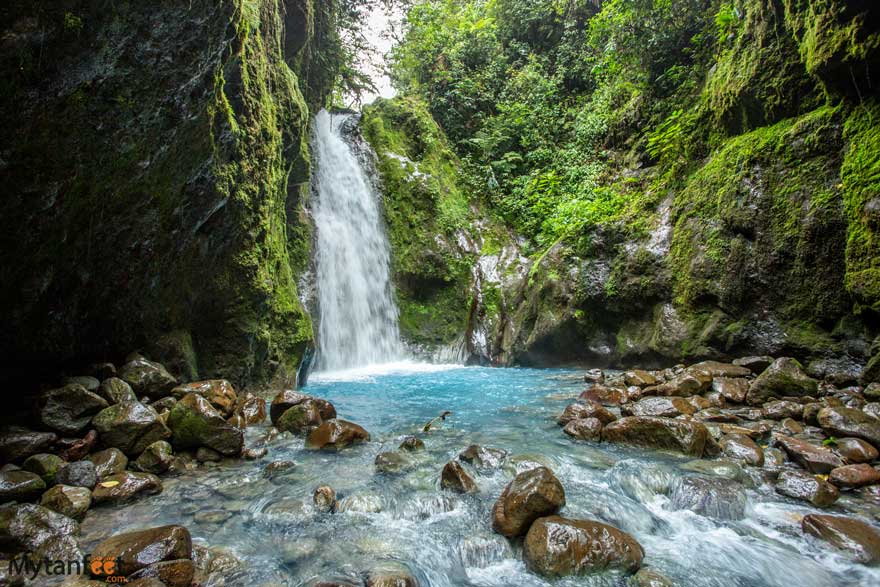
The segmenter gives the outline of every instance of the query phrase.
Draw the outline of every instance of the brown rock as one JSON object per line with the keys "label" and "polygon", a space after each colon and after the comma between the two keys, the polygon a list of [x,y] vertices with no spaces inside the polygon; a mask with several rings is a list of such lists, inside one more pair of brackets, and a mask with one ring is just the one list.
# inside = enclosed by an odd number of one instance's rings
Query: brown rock
{"label": "brown rock", "polygon": [[141,453],[146,447],[156,441],[169,437],[171,433],[153,408],[138,402],[127,402],[112,405],[98,413],[93,420],[92,424],[98,432],[101,442],[106,446],[117,448],[126,454],[135,457]]}
{"label": "brown rock", "polygon": [[570,421],[563,429],[564,433],[572,437],[580,440],[597,441],[601,439],[602,422],[595,418],[585,418]]}
{"label": "brown rock", "polygon": [[848,462],[857,464],[870,462],[875,460],[879,457],[877,449],[862,439],[852,438],[841,438],[836,441],[835,451]]}
{"label": "brown rock", "polygon": [[839,498],[839,491],[835,486],[820,478],[801,471],[783,471],[780,475],[775,489],[777,493],[797,499],[809,502],[820,508],[829,507]]}
{"label": "brown rock", "polygon": [[420,439],[414,436],[406,436],[399,445],[399,449],[408,451],[413,452],[424,450],[425,446],[424,442]]}
{"label": "brown rock", "polygon": [[693,415],[698,410],[690,402],[680,397],[670,396],[668,397],[646,397],[633,404],[626,405],[622,407],[622,413],[629,416],[646,416],[667,417],[671,418],[681,415]]}
{"label": "brown rock", "polygon": [[63,459],[69,462],[81,460],[86,457],[96,444],[98,437],[96,430],[90,430],[83,438],[67,439],[61,439],[56,446],[59,451],[59,456]]}
{"label": "brown rock", "polygon": [[89,455],[88,459],[95,464],[98,480],[102,480],[107,476],[123,472],[126,468],[128,464],[128,459],[124,453],[118,449],[114,448],[110,448]]}
{"label": "brown rock", "polygon": [[804,532],[830,543],[835,547],[846,552],[858,562],[865,564],[872,565],[880,563],[880,532],[870,525],[864,522],[850,518],[818,514],[807,514],[802,521],[802,528]]}
{"label": "brown rock", "polygon": [[530,525],[538,518],[554,514],[566,503],[564,489],[551,470],[545,467],[538,467],[519,474],[505,487],[493,508],[493,529],[504,536],[511,537],[524,535],[528,530]]}
{"label": "brown rock", "polygon": [[92,558],[96,558],[116,560],[118,573],[127,577],[140,570],[160,562],[192,558],[192,543],[189,531],[184,526],[170,525],[144,530],[134,531],[116,535],[101,542],[93,549]]}
{"label": "brown rock", "polygon": [[478,491],[477,485],[473,479],[464,469],[461,464],[456,461],[449,461],[444,467],[441,474],[441,488],[459,493],[474,493]]}
{"label": "brown rock", "polygon": [[93,490],[92,499],[94,504],[113,503],[111,504],[126,502],[142,495],[153,495],[162,491],[163,487],[159,478],[153,474],[126,472],[105,477]]}
{"label": "brown rock", "polygon": [[170,441],[175,450],[196,449],[200,447],[207,447],[226,456],[240,456],[243,447],[244,435],[242,430],[228,423],[218,411],[203,397],[194,393],[190,393],[177,402],[168,415],[167,423],[172,433]]}
{"label": "brown rock", "polygon": [[567,519],[559,516],[538,518],[531,526],[525,538],[523,554],[526,563],[531,570],[545,577],[557,577],[588,574],[609,570],[616,570],[631,574],[638,570],[644,557],[644,550],[632,536],[614,527],[595,521]]}
{"label": "brown rock", "polygon": [[325,513],[335,511],[337,502],[335,490],[329,486],[320,486],[315,491],[313,495],[313,502],[317,510]]}
{"label": "brown rock", "polygon": [[226,418],[230,417],[234,411],[237,401],[237,395],[232,385],[229,381],[221,379],[216,379],[189,383],[175,387],[171,391],[171,395],[179,400],[191,393],[198,395],[204,398]]}
{"label": "brown rock", "polygon": [[503,463],[507,456],[507,452],[500,449],[485,447],[478,445],[471,445],[457,455],[460,460],[467,463],[480,470],[486,471],[499,468]]}
{"label": "brown rock", "polygon": [[785,418],[802,419],[804,410],[803,405],[790,401],[772,401],[764,404],[762,410],[762,414],[764,418],[775,420],[781,420]]}
{"label": "brown rock", "polygon": [[635,370],[629,371],[624,374],[624,381],[627,386],[647,387],[648,386],[656,385],[657,381],[656,377],[647,371],[636,369]]}
{"label": "brown rock", "polygon": [[266,418],[266,400],[258,397],[250,397],[239,403],[235,413],[242,418],[244,426],[252,426],[262,423]]}
{"label": "brown rock", "polygon": [[782,448],[792,460],[812,473],[823,474],[829,473],[833,469],[844,465],[839,457],[826,447],[812,444],[804,440],[788,436],[779,435],[774,437],[774,444]]}
{"label": "brown rock", "polygon": [[192,583],[195,572],[193,561],[188,559],[181,559],[177,560],[164,561],[152,564],[132,574],[127,578],[131,581],[150,579],[155,579],[160,581],[164,585],[168,587],[190,587]]}
{"label": "brown rock", "polygon": [[575,402],[566,407],[563,413],[557,421],[560,426],[564,426],[572,420],[590,418],[596,418],[605,425],[617,419],[615,415],[598,403],[590,401],[591,402]]}
{"label": "brown rock", "polygon": [[876,447],[880,447],[880,421],[858,409],[842,407],[827,407],[819,411],[817,418],[819,424],[827,434],[842,437],[848,437],[861,438]]}
{"label": "brown rock", "polygon": [[761,447],[748,436],[740,434],[728,434],[721,439],[719,443],[724,454],[732,459],[744,462],[749,465],[759,467],[764,465],[764,453]]}
{"label": "brown rock", "polygon": [[718,393],[728,401],[735,403],[744,403],[750,384],[748,380],[744,378],[735,378],[719,377],[713,379],[712,387],[714,391]]}
{"label": "brown rock", "polygon": [[270,406],[270,420],[274,426],[278,419],[286,411],[292,407],[310,399],[310,396],[291,390],[285,390],[276,395]]}
{"label": "brown rock", "polygon": [[370,441],[370,435],[364,428],[354,423],[339,419],[331,419],[323,423],[309,434],[306,443],[307,448],[325,450],[339,450],[355,444]]}
{"label": "brown rock", "polygon": [[878,471],[868,464],[854,464],[840,467],[833,469],[829,475],[829,481],[839,488],[851,489],[863,487],[880,483],[880,471]]}
{"label": "brown rock", "polygon": [[701,372],[708,374],[713,380],[715,377],[738,378],[746,377],[752,374],[751,370],[746,367],[734,364],[727,363],[723,363],[716,361],[704,361],[688,367],[687,371],[692,373]]}
{"label": "brown rock", "polygon": [[710,436],[706,427],[701,423],[694,421],[677,420],[663,418],[634,416],[620,419],[607,425],[602,431],[602,439],[609,442],[619,442],[631,445],[662,450],[671,450],[698,457],[702,456]]}
{"label": "brown rock", "polygon": [[618,388],[601,385],[596,384],[580,394],[579,399],[584,400],[592,401],[605,406],[617,406],[627,401],[627,394],[625,390]]}
{"label": "brown rock", "polygon": [[320,426],[323,421],[317,404],[312,399],[308,399],[290,408],[279,417],[275,423],[276,428],[282,431],[290,432],[296,435],[303,435]]}

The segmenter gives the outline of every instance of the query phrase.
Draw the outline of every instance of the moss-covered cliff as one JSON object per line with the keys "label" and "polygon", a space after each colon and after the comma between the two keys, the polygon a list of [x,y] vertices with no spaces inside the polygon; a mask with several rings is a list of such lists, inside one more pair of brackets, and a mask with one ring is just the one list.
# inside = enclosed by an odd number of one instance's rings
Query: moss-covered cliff
{"label": "moss-covered cliff", "polygon": [[310,230],[302,212],[309,174],[308,140],[309,105],[321,104],[328,89],[327,72],[313,62],[327,31],[326,8],[306,0],[238,0],[175,2],[12,1],[2,7],[0,118],[6,123],[0,139],[0,178],[5,194],[0,202],[0,231],[2,235],[0,349],[6,374],[26,373],[36,366],[119,358],[136,347],[173,365],[184,378],[222,374],[240,384],[290,379],[305,346],[313,339],[311,323],[298,298],[295,278],[308,262]]}

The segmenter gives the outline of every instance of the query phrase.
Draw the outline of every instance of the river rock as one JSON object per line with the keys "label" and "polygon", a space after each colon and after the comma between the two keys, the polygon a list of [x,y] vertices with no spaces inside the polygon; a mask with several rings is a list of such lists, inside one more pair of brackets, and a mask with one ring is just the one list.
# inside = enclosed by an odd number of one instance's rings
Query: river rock
{"label": "river rock", "polygon": [[774,444],[782,448],[792,460],[812,473],[821,474],[829,473],[832,469],[842,466],[843,462],[836,454],[826,447],[813,444],[808,441],[788,436],[774,436]]}
{"label": "river rock", "polygon": [[285,411],[276,421],[275,425],[278,430],[289,432],[296,435],[304,435],[321,425],[323,420],[320,414],[317,403],[311,399],[307,399]]}
{"label": "river rock", "polygon": [[365,583],[367,587],[418,587],[418,581],[406,567],[400,564],[391,562],[385,562],[380,565],[374,567],[368,571]]}
{"label": "river rock", "polygon": [[595,402],[575,402],[566,407],[562,414],[557,421],[560,426],[564,426],[572,420],[590,418],[596,418],[605,425],[617,419],[615,415],[606,408]]}
{"label": "river rock", "polygon": [[657,386],[656,391],[657,395],[666,396],[688,397],[699,394],[706,390],[711,380],[704,374],[700,372],[696,373],[684,372],[677,375],[667,382]]}
{"label": "river rock", "polygon": [[573,420],[567,423],[563,429],[564,433],[576,439],[588,441],[597,441],[601,439],[602,422],[595,418],[586,418]]}
{"label": "river rock", "polygon": [[67,464],[59,469],[55,477],[55,481],[60,484],[91,489],[97,484],[97,473],[95,464],[88,460],[83,460]]}
{"label": "river rock", "polygon": [[155,563],[141,569],[129,575],[128,580],[134,582],[145,580],[158,580],[160,584],[169,587],[190,587],[192,583],[195,572],[195,568],[193,562],[188,559],[180,559]]}
{"label": "river rock", "polygon": [[631,416],[623,418],[605,426],[602,431],[602,440],[610,442],[618,442],[641,447],[663,450],[671,450],[698,457],[703,455],[710,436],[706,426],[698,422],[664,418]]}
{"label": "river rock", "polygon": [[627,401],[627,394],[626,390],[614,387],[609,387],[604,385],[596,384],[580,394],[579,399],[582,400],[595,402],[604,406],[617,406]]}
{"label": "river rock", "polygon": [[96,430],[89,430],[85,436],[81,438],[63,438],[58,441],[55,447],[60,457],[66,461],[71,462],[80,460],[86,457],[92,450],[96,444],[98,439],[98,435]]}
{"label": "river rock", "polygon": [[92,454],[87,458],[95,464],[98,480],[102,480],[108,476],[123,472],[126,468],[128,464],[128,459],[124,453],[116,448],[110,448]]}
{"label": "river rock", "polygon": [[622,406],[621,410],[624,415],[631,416],[646,416],[667,417],[672,418],[681,415],[693,415],[698,409],[684,398],[672,396],[665,397],[646,397],[632,404]]}
{"label": "river rock", "polygon": [[108,476],[95,487],[92,497],[94,504],[108,503],[115,504],[129,501],[143,495],[151,495],[159,493],[164,489],[160,479],[156,475],[145,473],[125,472]]}
{"label": "river rock", "polygon": [[284,390],[275,396],[269,408],[271,423],[275,425],[282,414],[292,407],[312,398],[309,396],[293,390]]}
{"label": "river rock", "polygon": [[321,512],[327,513],[335,511],[337,504],[336,492],[331,486],[320,486],[313,492],[313,502],[317,510]]}
{"label": "river rock", "polygon": [[880,484],[880,472],[873,467],[867,464],[854,464],[839,467],[832,470],[829,475],[829,481],[839,488],[847,489],[851,489]]}
{"label": "river rock", "polygon": [[665,576],[656,571],[642,568],[631,579],[632,584],[631,587],[675,587],[673,582]]}
{"label": "river rock", "polygon": [[40,453],[27,458],[22,465],[22,469],[39,475],[48,487],[55,483],[56,474],[60,468],[66,465],[66,462],[57,455],[46,453]]}
{"label": "river rock", "polygon": [[670,507],[674,510],[689,510],[700,515],[721,520],[740,520],[744,518],[747,499],[741,484],[731,480],[720,478],[685,477],[677,480],[673,483],[670,498]]}
{"label": "river rock", "polygon": [[752,382],[747,397],[748,404],[761,405],[771,398],[780,397],[793,397],[816,396],[818,389],[818,382],[807,375],[799,362],[791,358],[781,358],[776,360]]}
{"label": "river rock", "polygon": [[130,456],[138,456],[150,443],[170,437],[171,433],[154,409],[139,402],[127,402],[113,405],[103,410],[95,416],[92,423],[98,432],[101,440],[107,446],[117,448]]}
{"label": "river rock", "polygon": [[263,477],[269,479],[273,479],[288,476],[293,473],[297,466],[295,462],[291,460],[280,460],[278,461],[274,461],[268,464],[263,470]]}
{"label": "river rock", "polygon": [[870,462],[876,460],[880,455],[877,449],[867,442],[861,439],[855,438],[841,438],[836,440],[835,448],[835,452],[848,462],[854,464]]}
{"label": "river rock", "polygon": [[804,431],[804,427],[799,423],[791,418],[786,418],[781,421],[776,429],[780,433],[786,435],[793,436],[802,434]]}
{"label": "river rock", "polygon": [[584,381],[587,383],[596,383],[601,384],[605,382],[605,376],[604,372],[600,369],[589,369],[584,375]]}
{"label": "river rock", "polygon": [[880,421],[880,402],[872,402],[865,405],[862,409],[863,412],[869,416],[874,418]]}
{"label": "river rock", "polygon": [[387,474],[397,474],[402,472],[411,466],[411,463],[404,453],[397,451],[386,451],[378,454],[374,461],[374,465],[377,472]]}
{"label": "river rock", "polygon": [[872,526],[859,520],[844,517],[819,514],[807,514],[802,520],[802,528],[804,532],[827,542],[839,549],[846,552],[856,561],[864,564],[873,565],[880,563],[880,532]]}
{"label": "river rock", "polygon": [[170,467],[174,457],[172,446],[167,441],[161,440],[149,445],[133,463],[133,468],[138,471],[158,475],[166,472]]}
{"label": "river rock", "polygon": [[75,537],[79,532],[79,524],[72,519],[42,506],[33,504],[17,504],[0,508],[0,551],[8,553],[26,552],[36,559],[65,560],[83,560]]}
{"label": "river rock", "polygon": [[306,446],[311,449],[328,450],[340,450],[353,445],[370,441],[370,434],[365,429],[354,423],[340,419],[332,419],[324,422],[318,427],[310,432],[306,441]]}
{"label": "river rock", "polygon": [[172,433],[170,441],[173,447],[178,450],[195,449],[202,446],[213,449],[226,456],[237,456],[241,454],[244,441],[243,431],[227,422],[219,412],[202,396],[191,393],[180,399],[168,415],[168,426]]}
{"label": "river rock", "polygon": [[424,450],[425,446],[424,442],[418,438],[414,436],[406,436],[399,445],[399,449],[408,451],[413,452]]}
{"label": "river rock", "polygon": [[368,513],[379,513],[383,511],[383,502],[381,496],[373,494],[355,494],[343,498],[337,502],[337,511],[341,513],[349,512]]}
{"label": "river rock", "polygon": [[100,380],[93,376],[89,375],[80,375],[76,376],[72,376],[64,377],[62,381],[62,385],[70,385],[75,384],[80,385],[90,392],[96,392],[100,385]]}
{"label": "river rock", "polygon": [[478,491],[478,487],[472,477],[467,473],[462,465],[456,461],[449,461],[444,467],[441,474],[441,488],[459,493],[474,493]]}
{"label": "river rock", "polygon": [[71,384],[63,387],[47,391],[40,397],[40,419],[45,426],[53,430],[67,434],[76,434],[86,429],[94,415],[109,405],[101,396],[87,390],[79,384]]}
{"label": "river rock", "polygon": [[112,377],[103,381],[98,389],[97,393],[107,401],[109,405],[120,403],[139,401],[137,397],[130,385],[121,379],[116,377]]}
{"label": "river rock", "polygon": [[143,357],[138,356],[121,367],[118,376],[128,384],[139,397],[146,396],[152,399],[157,399],[169,395],[170,391],[177,384],[177,380],[161,364],[150,361]]}
{"label": "river rock", "polygon": [[782,420],[786,418],[802,419],[804,411],[803,405],[790,401],[777,400],[765,403],[762,409],[762,414],[764,418],[774,420]]}
{"label": "river rock", "polygon": [[40,476],[32,472],[21,470],[4,470],[0,472],[0,503],[12,501],[29,501],[38,498],[46,488],[46,483]]}
{"label": "river rock", "polygon": [[93,549],[92,558],[117,560],[117,570],[120,575],[129,576],[138,571],[159,562],[192,558],[192,543],[190,533],[185,527],[175,525],[160,527],[123,533],[111,537],[101,542]]}
{"label": "river rock", "polygon": [[8,463],[13,462],[22,462],[30,456],[46,451],[57,441],[58,437],[55,433],[47,432],[38,432],[16,427],[8,427],[0,431],[0,462]]}
{"label": "river rock", "polygon": [[771,469],[781,467],[785,464],[785,453],[780,449],[773,447],[769,447],[763,450],[764,454],[764,467]]}
{"label": "river rock", "polygon": [[697,363],[687,368],[687,372],[692,373],[703,372],[713,379],[717,377],[736,378],[741,378],[746,377],[752,374],[751,370],[745,366],[709,360]]}
{"label": "river rock", "polygon": [[493,509],[493,530],[509,538],[524,535],[536,519],[554,514],[560,510],[566,503],[564,488],[551,470],[545,467],[538,467],[518,474],[503,490]]}
{"label": "river rock", "polygon": [[749,380],[739,377],[735,378],[725,377],[716,377],[712,382],[712,389],[726,400],[736,404],[740,404],[746,401],[746,396],[749,392]]}
{"label": "river rock", "polygon": [[43,494],[40,503],[40,505],[58,513],[78,521],[84,517],[91,504],[91,492],[88,488],[63,485],[56,485]]}
{"label": "river rock", "polygon": [[793,498],[809,502],[817,507],[824,508],[833,504],[839,498],[839,491],[835,486],[822,479],[801,471],[783,471],[779,476],[775,489],[777,493]]}
{"label": "river rock", "polygon": [[467,463],[480,470],[488,471],[501,467],[507,457],[507,452],[503,450],[499,449],[484,447],[477,445],[470,445],[457,456],[460,460]]}
{"label": "river rock", "polygon": [[627,386],[633,386],[644,387],[656,385],[657,381],[656,377],[650,373],[646,371],[638,369],[635,369],[624,373],[624,381]]}
{"label": "river rock", "polygon": [[523,555],[527,566],[533,571],[545,577],[557,577],[595,573],[608,570],[615,570],[630,574],[638,570],[644,557],[644,550],[632,536],[612,526],[595,521],[567,519],[557,515],[537,519],[529,529],[524,542]]}
{"label": "river rock", "polygon": [[259,397],[250,397],[239,403],[235,413],[242,418],[245,426],[251,426],[259,424],[265,421],[266,417],[266,400]]}
{"label": "river rock", "polygon": [[215,379],[188,383],[174,387],[171,391],[171,396],[178,400],[191,393],[201,396],[205,399],[219,412],[225,417],[230,417],[233,413],[238,400],[238,397],[232,385],[229,381],[221,379]]}
{"label": "river rock", "polygon": [[743,357],[732,361],[732,364],[746,368],[756,375],[761,373],[773,363],[774,359],[770,356],[752,356],[748,357]]}
{"label": "river rock", "polygon": [[741,434],[727,434],[720,440],[720,444],[723,454],[732,459],[743,462],[749,465],[759,467],[763,466],[764,462],[764,450],[748,436]]}
{"label": "river rock", "polygon": [[843,437],[861,438],[876,447],[880,447],[880,421],[857,409],[842,407],[828,407],[820,410],[817,416],[818,423],[827,434]]}

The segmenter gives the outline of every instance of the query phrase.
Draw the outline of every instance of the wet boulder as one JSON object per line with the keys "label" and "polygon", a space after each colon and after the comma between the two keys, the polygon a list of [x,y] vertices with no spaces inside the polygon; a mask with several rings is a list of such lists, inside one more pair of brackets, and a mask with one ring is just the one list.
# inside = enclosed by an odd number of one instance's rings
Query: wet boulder
{"label": "wet boulder", "polygon": [[66,462],[57,455],[48,453],[41,453],[32,456],[25,460],[22,465],[22,469],[39,475],[48,486],[54,485],[56,474],[59,469],[66,465]]}
{"label": "wet boulder", "polygon": [[750,356],[736,359],[732,361],[732,364],[747,368],[752,373],[756,375],[761,373],[773,363],[774,359],[770,356]]}
{"label": "wet boulder", "polygon": [[316,509],[321,512],[326,513],[335,511],[337,504],[336,492],[331,486],[320,486],[313,492],[313,503]]}
{"label": "wet boulder", "polygon": [[631,416],[620,419],[605,426],[602,431],[602,440],[609,442],[617,442],[647,448],[662,450],[671,450],[694,456],[702,456],[709,440],[710,435],[706,426],[699,422],[664,418]]}
{"label": "wet boulder", "polygon": [[681,397],[669,396],[664,397],[647,397],[642,399],[635,403],[622,406],[621,410],[624,415],[631,416],[648,416],[673,418],[682,415],[692,415],[698,410],[693,404]]}
{"label": "wet boulder", "polygon": [[134,392],[140,397],[146,396],[152,399],[157,399],[167,396],[178,381],[161,364],[150,361],[143,357],[137,356],[120,368],[118,376],[132,387]]}
{"label": "wet boulder", "polygon": [[877,459],[880,454],[877,449],[867,442],[861,439],[855,438],[840,438],[836,440],[834,449],[836,453],[846,460],[847,462],[857,464],[871,462]]}
{"label": "wet boulder", "polygon": [[270,479],[274,479],[288,476],[294,472],[297,466],[295,462],[291,460],[281,460],[277,461],[274,461],[268,464],[263,470],[263,477]]}
{"label": "wet boulder", "polygon": [[194,449],[205,447],[215,450],[224,456],[237,456],[241,454],[244,442],[243,431],[227,422],[219,412],[202,396],[190,393],[177,402],[167,417],[168,427],[171,431],[171,445],[178,450]]}
{"label": "wet boulder", "polygon": [[595,402],[604,406],[617,406],[627,401],[627,391],[624,389],[596,384],[580,394],[579,399],[582,400]]}
{"label": "wet boulder", "polygon": [[573,420],[567,423],[563,429],[564,433],[578,440],[593,441],[597,441],[601,439],[602,422],[595,418],[586,418]]}
{"label": "wet boulder", "polygon": [[149,445],[145,449],[134,462],[132,468],[138,471],[157,475],[165,473],[170,468],[174,458],[173,450],[171,444],[164,440],[160,440]]}
{"label": "wet boulder", "polygon": [[470,445],[457,456],[460,460],[469,464],[479,470],[487,471],[501,467],[507,457],[507,452],[503,450],[475,445]]}
{"label": "wet boulder", "polygon": [[288,409],[279,417],[275,423],[276,428],[280,431],[285,431],[297,435],[304,435],[321,425],[323,421],[317,403],[311,399],[306,400]]}
{"label": "wet boulder", "polygon": [[709,360],[697,363],[687,368],[687,372],[692,373],[704,373],[712,379],[717,377],[736,378],[741,378],[746,377],[752,374],[751,370],[747,367],[740,365]]}
{"label": "wet boulder", "polygon": [[820,410],[817,416],[818,423],[827,434],[842,437],[851,437],[863,439],[876,447],[880,447],[880,420],[873,417],[858,409],[843,407],[827,407]]}
{"label": "wet boulder", "polygon": [[116,560],[119,574],[127,577],[154,564],[168,561],[192,559],[192,543],[190,533],[186,528],[176,525],[171,525],[141,530],[115,535],[101,542],[93,549],[92,558]]}
{"label": "wet boulder", "polygon": [[763,466],[764,462],[764,450],[748,436],[741,434],[726,434],[719,442],[723,454],[728,457],[734,460],[741,461],[749,465],[759,467]]}
{"label": "wet boulder", "polygon": [[195,573],[195,567],[191,559],[179,559],[154,563],[131,574],[126,578],[130,581],[129,585],[143,581],[158,581],[160,585],[168,587],[191,587]]}
{"label": "wet boulder", "polygon": [[106,503],[113,504],[123,503],[145,495],[153,495],[161,492],[163,488],[161,480],[154,474],[127,472],[120,473],[108,476],[98,483],[93,492],[92,497],[94,504],[102,504]]}
{"label": "wet boulder", "polygon": [[424,442],[418,438],[414,436],[407,436],[400,442],[399,449],[408,451],[413,452],[424,450],[425,446]]}
{"label": "wet boulder", "polygon": [[460,493],[474,493],[478,491],[477,485],[473,479],[459,462],[455,461],[449,461],[444,467],[441,473],[441,479],[440,484],[442,489]]}
{"label": "wet boulder", "polygon": [[96,467],[94,463],[88,460],[83,460],[67,464],[58,470],[55,480],[59,484],[90,489],[94,487],[97,482],[97,476]]}
{"label": "wet boulder", "polygon": [[276,425],[279,418],[289,409],[311,398],[307,395],[298,392],[293,390],[284,390],[275,396],[270,405],[269,411],[272,424]]}
{"label": "wet boulder", "polygon": [[37,559],[64,560],[81,560],[83,555],[80,551],[75,537],[79,532],[79,524],[72,519],[42,506],[33,504],[18,504],[0,508],[0,551],[8,553],[28,552]]}
{"label": "wet boulder", "polygon": [[831,506],[839,498],[839,491],[834,485],[820,478],[802,471],[783,471],[779,476],[775,491],[781,495],[808,502],[817,507],[823,508]]}
{"label": "wet boulder", "polygon": [[8,463],[13,462],[21,462],[32,455],[45,452],[57,441],[58,437],[54,432],[38,432],[16,427],[8,427],[0,431],[0,462]]}
{"label": "wet boulder", "polygon": [[538,519],[530,527],[524,541],[523,557],[530,570],[546,577],[558,577],[589,574],[610,570],[631,574],[640,568],[644,555],[643,547],[630,535],[612,526],[595,521],[570,519],[559,516],[551,516]]}
{"label": "wet boulder", "polygon": [[843,462],[835,453],[826,447],[813,444],[805,440],[788,436],[775,436],[773,443],[784,450],[788,455],[790,459],[812,473],[821,474],[829,473],[832,469],[842,466]]}
{"label": "wet boulder", "polygon": [[116,448],[109,448],[89,455],[88,459],[95,464],[97,476],[99,480],[111,475],[123,472],[126,468],[128,464],[128,459],[124,453]]}
{"label": "wet boulder", "polygon": [[590,369],[585,373],[584,378],[585,383],[595,384],[596,383],[601,384],[605,382],[605,376],[604,372],[600,369]]}
{"label": "wet boulder", "polygon": [[94,415],[108,406],[107,402],[101,397],[95,393],[87,390],[79,384],[71,384],[63,387],[47,391],[39,399],[39,412],[41,422],[50,429],[66,434],[76,434],[86,429]]}
{"label": "wet boulder", "polygon": [[539,467],[519,473],[503,490],[493,509],[493,530],[509,538],[524,535],[536,519],[557,513],[566,503],[564,488],[551,470],[545,467]]}
{"label": "wet boulder", "polygon": [[762,415],[765,419],[776,420],[782,420],[788,418],[799,420],[803,418],[804,408],[802,404],[790,401],[777,400],[765,403],[762,409]]}
{"label": "wet boulder", "polygon": [[97,393],[107,401],[109,405],[121,403],[138,401],[137,397],[130,385],[121,379],[113,377],[102,382],[97,391]]}
{"label": "wet boulder", "polygon": [[820,539],[845,552],[857,562],[869,565],[880,564],[880,532],[872,526],[862,521],[846,517],[817,514],[807,514],[802,520],[802,528],[805,533]]}
{"label": "wet boulder", "polygon": [[617,419],[617,417],[610,411],[596,402],[575,402],[566,407],[562,414],[557,421],[560,426],[564,426],[574,419],[596,418],[605,425]]}
{"label": "wet boulder", "polygon": [[233,414],[237,401],[237,395],[232,385],[229,381],[220,379],[188,383],[174,387],[171,391],[171,396],[179,400],[191,393],[201,396],[205,399],[219,412],[225,417],[229,417]]}
{"label": "wet boulder", "polygon": [[673,482],[670,498],[670,507],[674,510],[689,510],[700,515],[720,520],[740,520],[744,518],[747,499],[741,484],[731,480],[720,478],[686,477]]}
{"label": "wet boulder", "polygon": [[43,494],[40,501],[40,505],[58,513],[78,521],[84,517],[91,504],[91,491],[84,487],[78,487],[63,485],[56,485]]}
{"label": "wet boulder", "polygon": [[656,385],[657,381],[656,377],[650,373],[646,371],[638,369],[635,369],[624,373],[624,381],[627,386],[631,386],[644,387]]}
{"label": "wet boulder", "polygon": [[234,412],[243,419],[244,426],[251,426],[259,424],[265,421],[266,417],[266,401],[262,398],[252,396],[240,401]]}
{"label": "wet boulder", "polygon": [[12,501],[30,501],[39,497],[46,488],[46,482],[38,475],[29,471],[19,470],[4,470],[0,472],[0,503]]}
{"label": "wet boulder", "polygon": [[818,391],[818,382],[806,374],[799,362],[791,358],[781,358],[776,360],[752,382],[747,397],[747,402],[752,405],[761,405],[773,398],[815,396]]}
{"label": "wet boulder", "polygon": [[674,583],[669,579],[667,577],[656,571],[642,568],[631,579],[632,587],[674,587]]}
{"label": "wet boulder", "polygon": [[365,583],[367,587],[418,587],[419,583],[408,568],[398,563],[387,561],[370,569],[367,573]]}
{"label": "wet boulder", "polygon": [[830,472],[828,480],[836,486],[843,489],[852,489],[880,484],[880,471],[867,464],[855,464],[839,467],[834,469]]}
{"label": "wet boulder", "polygon": [[370,434],[364,428],[354,423],[340,419],[332,419],[324,422],[309,433],[306,442],[307,448],[322,450],[340,450],[353,445],[370,441]]}
{"label": "wet boulder", "polygon": [[70,462],[80,460],[86,457],[92,451],[98,440],[98,435],[96,430],[90,430],[83,438],[63,438],[58,441],[56,448],[59,452],[59,456],[63,459]]}
{"label": "wet boulder", "polygon": [[92,422],[103,444],[109,447],[118,448],[128,456],[138,456],[150,443],[170,437],[171,433],[154,409],[139,402],[128,402],[113,405],[103,410],[96,415]]}

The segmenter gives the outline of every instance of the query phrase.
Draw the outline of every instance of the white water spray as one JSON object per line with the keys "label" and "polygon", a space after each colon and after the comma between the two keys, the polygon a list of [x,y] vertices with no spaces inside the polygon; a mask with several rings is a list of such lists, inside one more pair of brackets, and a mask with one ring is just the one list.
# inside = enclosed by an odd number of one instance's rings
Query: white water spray
{"label": "white water spray", "polygon": [[317,370],[336,370],[389,362],[401,358],[402,352],[398,327],[398,311],[393,299],[390,277],[390,251],[379,206],[379,198],[351,145],[344,140],[341,128],[350,115],[331,114],[323,110],[317,114],[314,126],[313,147],[316,163],[313,185],[316,197],[312,209],[317,232],[317,249],[316,253],[319,324]]}

